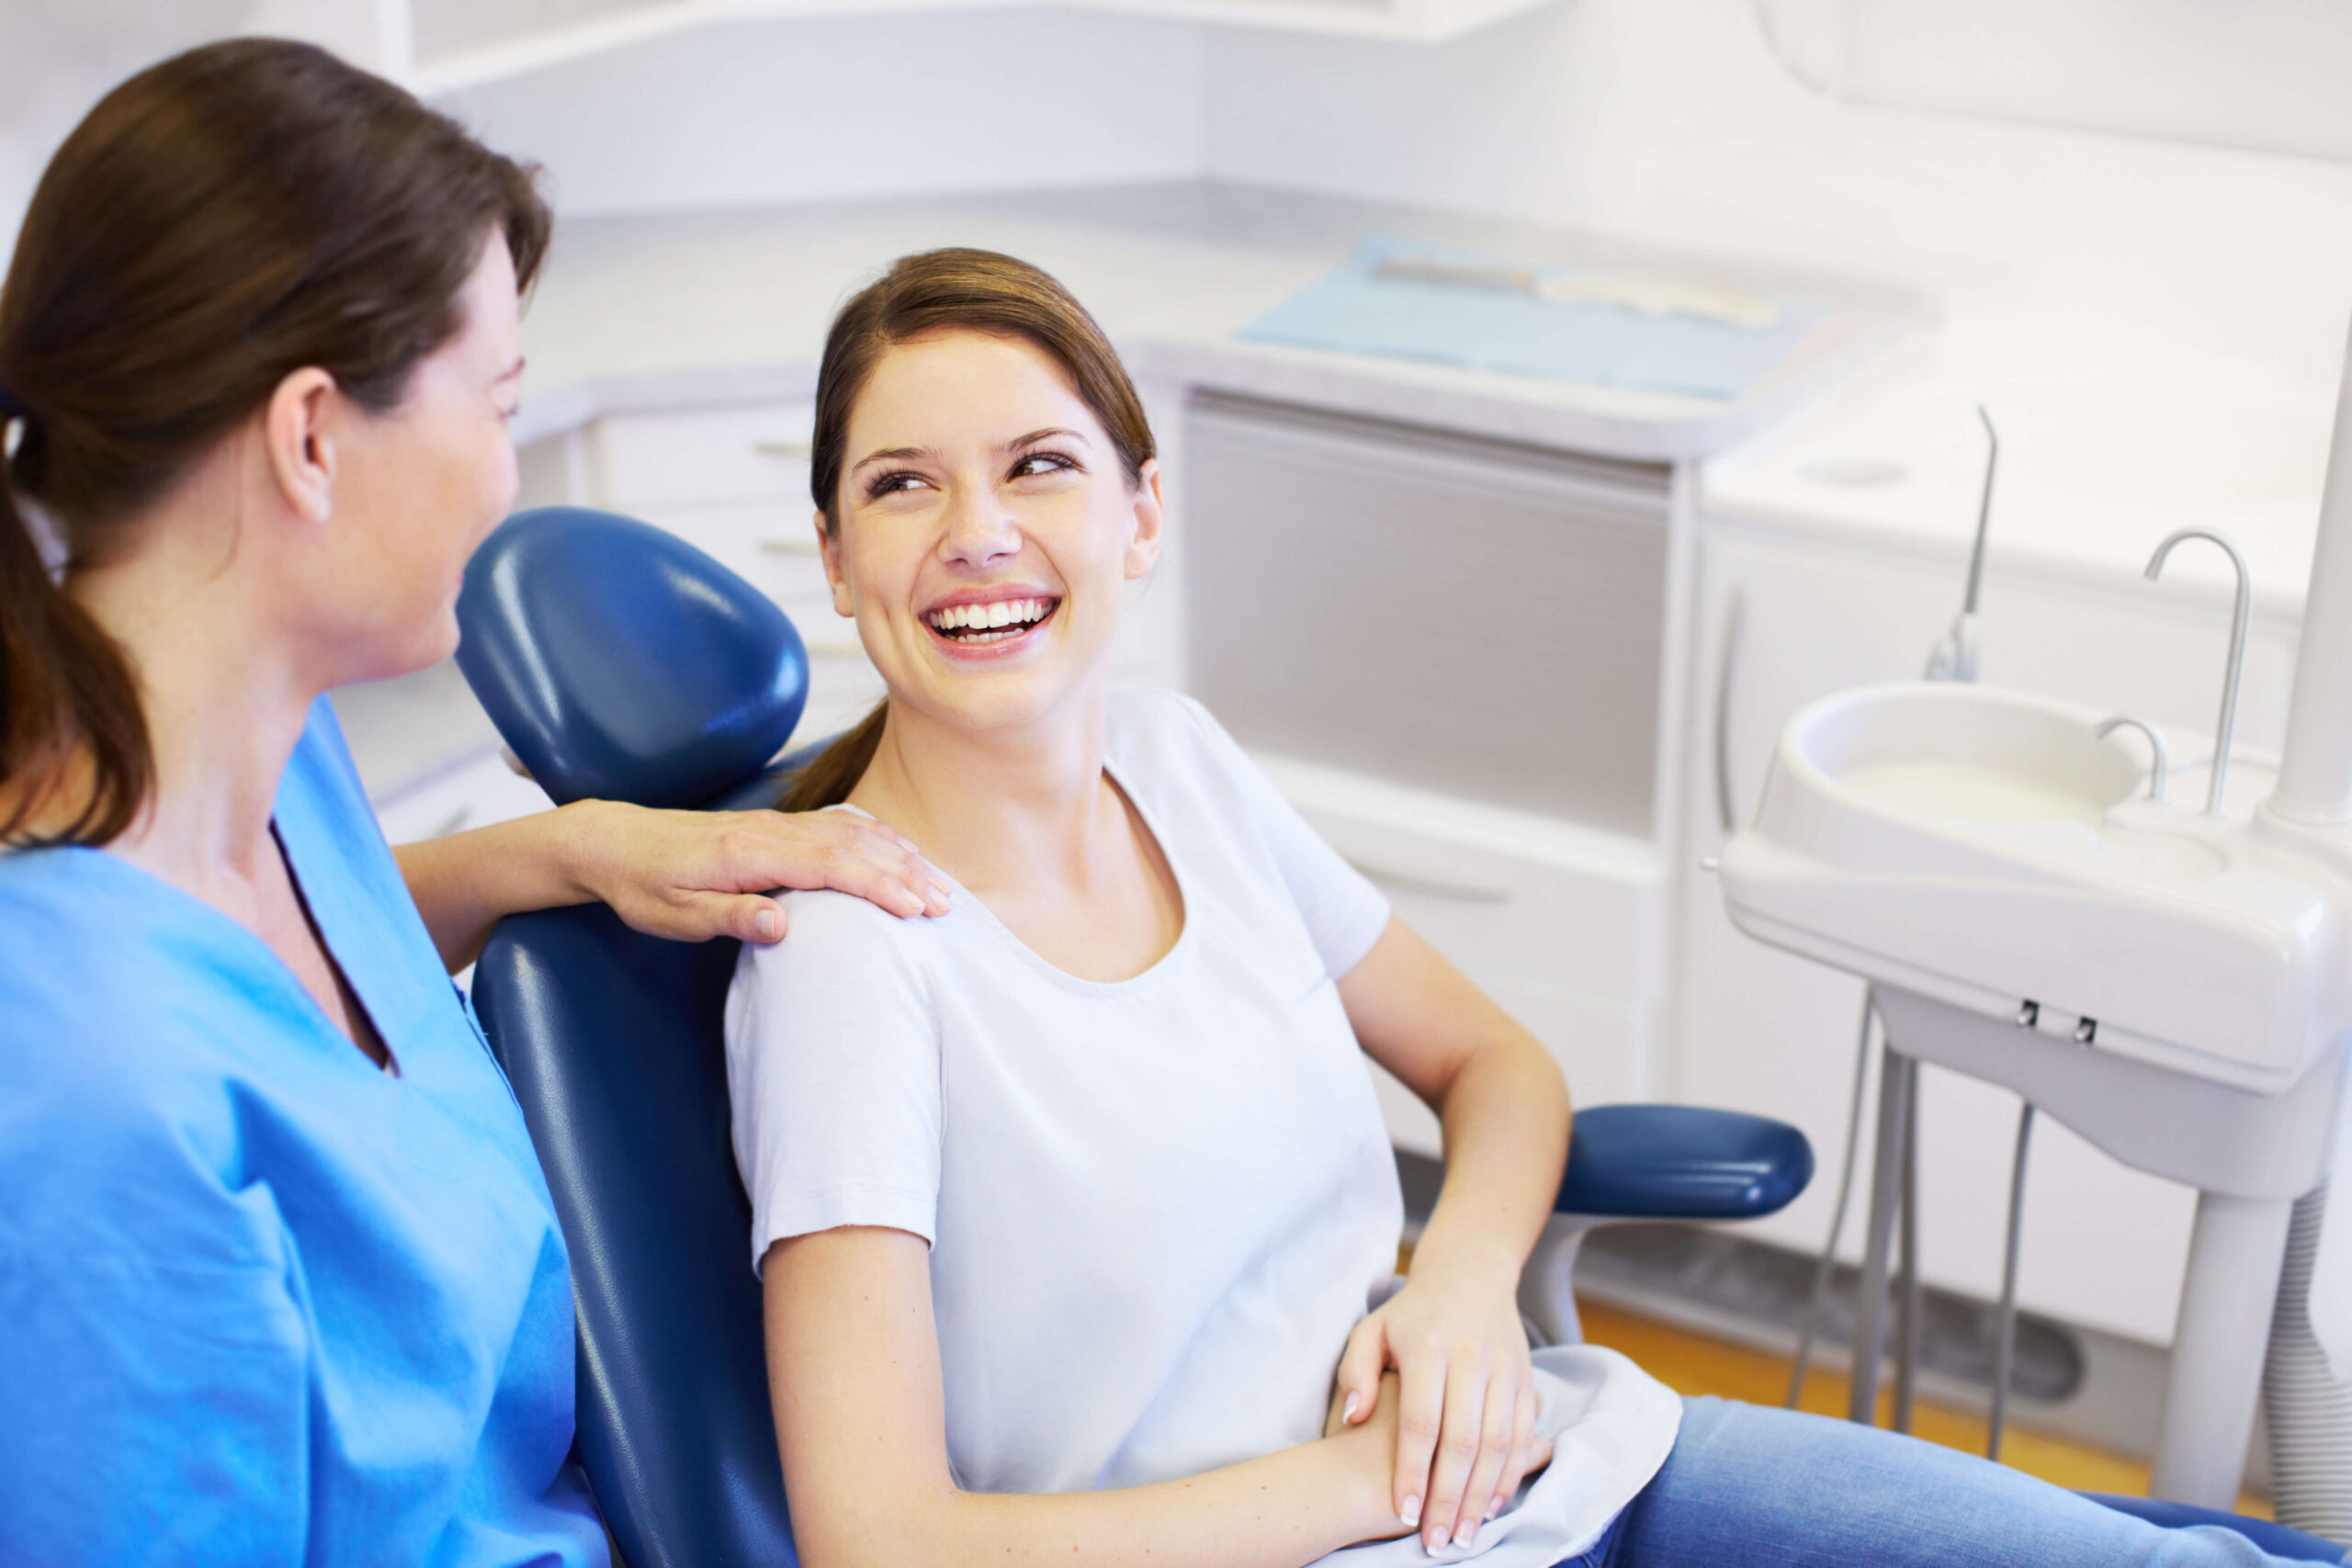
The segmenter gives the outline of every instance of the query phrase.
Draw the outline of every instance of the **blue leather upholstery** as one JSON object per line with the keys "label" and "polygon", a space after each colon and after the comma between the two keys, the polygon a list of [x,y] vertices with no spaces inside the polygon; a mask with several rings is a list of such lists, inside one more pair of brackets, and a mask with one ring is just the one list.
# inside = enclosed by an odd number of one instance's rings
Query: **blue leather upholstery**
{"label": "blue leather upholstery", "polygon": [[779,607],[698,550],[645,523],[579,508],[553,507],[519,513],[503,525],[469,564],[457,609],[463,630],[458,665],[511,749],[558,804],[595,795],[663,807],[695,807],[741,782],[781,750],[799,720],[808,693],[808,664],[798,634]]}
{"label": "blue leather upholstery", "polygon": [[1785,1123],[1741,1112],[1664,1104],[1624,1104],[1579,1109],[1556,1206],[1557,1212],[1622,1218],[1751,1219],[1776,1213],[1804,1190],[1814,1172],[1813,1150],[1803,1133]]}
{"label": "blue leather upholstery", "polygon": [[2347,1562],[2347,1546],[2274,1522],[2188,1505],[2127,1495],[2086,1492],[2082,1496],[2165,1528],[2216,1527],[2233,1530],[2267,1554],[2290,1560],[2337,1563]]}
{"label": "blue leather upholstery", "polygon": [[796,1563],[765,1382],[761,1294],[750,1263],[750,1210],[732,1161],[722,1036],[722,1011],[739,943],[678,944],[632,932],[601,905],[512,917],[501,923],[476,965],[474,1004],[525,1111],[572,1257],[579,1327],[579,1453],[607,1525],[630,1568],[683,1568],[701,1564]]}

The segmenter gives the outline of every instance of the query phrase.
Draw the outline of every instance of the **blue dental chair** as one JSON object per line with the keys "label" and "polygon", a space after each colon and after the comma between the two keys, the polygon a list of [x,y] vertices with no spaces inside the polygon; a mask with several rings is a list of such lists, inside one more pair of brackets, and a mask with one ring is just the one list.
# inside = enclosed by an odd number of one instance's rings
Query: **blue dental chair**
{"label": "blue dental chair", "polygon": [[[632,932],[602,905],[510,917],[492,934],[474,972],[474,1005],[526,1116],[572,1256],[579,1325],[578,1456],[629,1568],[797,1563],[767,1394],[760,1290],[749,1264],[750,1208],[733,1165],[721,1022],[737,943],[675,944]],[[514,516],[475,556],[458,603],[461,669],[508,744],[556,801],[601,796],[655,806],[741,809],[770,805],[823,741],[776,758],[807,700],[807,657],[784,613],[716,561],[649,525],[576,508],[550,508]],[[1801,1192],[1813,1173],[1812,1151],[1797,1130],[1762,1118],[1683,1107],[1626,1105],[1579,1110],[1553,1227],[1532,1275],[1564,1303],[1568,1260],[1583,1226],[1611,1218],[1737,1219],[1772,1213]]]}

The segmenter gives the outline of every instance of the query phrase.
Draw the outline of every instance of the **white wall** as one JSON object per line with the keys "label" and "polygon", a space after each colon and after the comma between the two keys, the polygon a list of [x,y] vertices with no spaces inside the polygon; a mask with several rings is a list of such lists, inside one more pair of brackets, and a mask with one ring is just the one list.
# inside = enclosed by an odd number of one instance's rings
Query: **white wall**
{"label": "white wall", "polygon": [[[1118,181],[1214,177],[1448,207],[1900,280],[2010,345],[2030,345],[2041,323],[2064,318],[2070,339],[2143,354],[2152,336],[2190,373],[2332,380],[2352,290],[2352,163],[2225,151],[1842,103],[1800,85],[1766,47],[1752,0],[1562,0],[1442,45],[1394,44],[1034,7],[744,22],[692,30],[461,94],[449,105],[498,145],[547,162],[560,208],[575,215]],[[53,141],[103,85],[165,48],[236,26],[352,29],[365,0],[0,0],[0,231],[6,231]]]}
{"label": "white wall", "polygon": [[1191,26],[1097,13],[1009,9],[744,22],[695,29],[456,95],[445,104],[499,148],[545,162],[559,209],[571,214],[754,205],[985,189],[1194,177],[1203,167],[1201,33]]}
{"label": "white wall", "polygon": [[56,146],[99,96],[121,79],[150,63],[209,39],[243,33],[299,37],[321,43],[364,65],[380,69],[388,43],[383,18],[372,0],[0,0],[0,237],[11,242],[40,173]]}
{"label": "white wall", "polygon": [[689,32],[465,93],[452,106],[500,145],[548,162],[564,210],[602,213],[1108,181],[1212,177],[1446,207],[1885,278],[1919,290],[2011,354],[2059,319],[2072,340],[2145,355],[2152,337],[2184,373],[2332,382],[2352,295],[2352,163],[2215,149],[1838,102],[1799,83],[1767,47],[1752,0],[1563,0],[1442,45],[1393,43],[1035,9],[753,22]]}
{"label": "white wall", "polygon": [[1797,84],[1766,49],[1748,0],[1572,0],[1437,46],[1404,46],[1219,28],[1205,43],[1207,172],[1213,175],[1456,208],[1903,280],[1952,310],[2020,335],[2062,314],[2077,340],[2103,322],[2120,345],[2156,331],[2220,368],[2248,360],[2332,381],[2352,298],[2352,164],[2214,150],[1837,103]]}

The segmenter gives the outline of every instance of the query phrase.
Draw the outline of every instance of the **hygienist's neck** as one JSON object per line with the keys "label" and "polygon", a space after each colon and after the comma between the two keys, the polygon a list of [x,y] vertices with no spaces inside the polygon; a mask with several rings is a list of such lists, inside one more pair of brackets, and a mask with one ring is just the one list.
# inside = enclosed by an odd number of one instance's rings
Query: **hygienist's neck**
{"label": "hygienist's neck", "polygon": [[1124,830],[1124,816],[1108,798],[1103,769],[1107,677],[1098,674],[1051,711],[1021,727],[982,729],[961,727],[893,701],[876,755],[849,800],[908,835],[930,861],[978,895],[995,888],[1035,884],[1041,874],[1082,885],[1090,880],[1109,831]]}
{"label": "hygienist's neck", "polygon": [[240,549],[240,499],[234,468],[207,464],[126,531],[135,544],[123,559],[69,573],[64,589],[123,649],[136,679],[155,769],[149,806],[108,850],[208,902],[237,902],[237,888],[254,884],[277,852],[269,829],[280,778],[323,683],[306,666],[286,622],[286,606],[272,604],[250,541]]}

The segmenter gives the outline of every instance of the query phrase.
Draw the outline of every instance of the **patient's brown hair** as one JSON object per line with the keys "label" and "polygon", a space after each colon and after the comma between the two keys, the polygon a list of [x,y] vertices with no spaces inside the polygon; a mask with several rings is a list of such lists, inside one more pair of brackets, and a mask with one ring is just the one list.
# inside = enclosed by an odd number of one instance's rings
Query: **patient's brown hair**
{"label": "patient's brown hair", "polygon": [[[827,534],[837,537],[842,517],[839,497],[850,415],[874,369],[890,347],[934,333],[968,331],[1030,343],[1057,365],[1103,427],[1131,487],[1139,482],[1143,466],[1156,456],[1155,443],[1139,398],[1114,350],[1091,316],[1056,278],[1029,264],[991,251],[949,247],[901,258],[843,307],[829,332],[818,380],[810,476],[812,500],[824,516]],[[779,805],[787,811],[818,809],[845,800],[874,758],[887,719],[887,699],[816,759],[795,781]]]}

